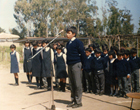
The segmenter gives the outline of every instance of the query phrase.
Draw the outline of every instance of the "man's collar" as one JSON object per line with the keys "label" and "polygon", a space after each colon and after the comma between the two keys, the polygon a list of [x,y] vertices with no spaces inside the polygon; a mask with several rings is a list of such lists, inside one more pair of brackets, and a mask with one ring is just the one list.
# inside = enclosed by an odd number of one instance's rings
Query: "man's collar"
{"label": "man's collar", "polygon": [[90,55],[86,58],[88,59],[92,56]]}
{"label": "man's collar", "polygon": [[73,41],[77,38],[75,37],[74,37],[70,40]]}
{"label": "man's collar", "polygon": [[125,59],[128,61],[129,61],[129,58]]}
{"label": "man's collar", "polygon": [[94,51],[91,52],[94,53]]}
{"label": "man's collar", "polygon": [[59,57],[63,54],[62,52],[59,54],[56,55]]}
{"label": "man's collar", "polygon": [[133,57],[133,60],[137,58],[135,57],[137,56]]}
{"label": "man's collar", "polygon": [[98,61],[101,57],[102,56],[100,56],[98,58],[96,57]]}
{"label": "man's collar", "polygon": [[16,51],[15,50],[11,53],[14,54]]}

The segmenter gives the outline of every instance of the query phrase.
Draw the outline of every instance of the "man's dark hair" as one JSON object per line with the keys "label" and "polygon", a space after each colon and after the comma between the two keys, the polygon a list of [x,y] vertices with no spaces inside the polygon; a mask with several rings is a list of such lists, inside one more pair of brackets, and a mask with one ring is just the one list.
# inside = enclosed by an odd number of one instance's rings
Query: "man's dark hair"
{"label": "man's dark hair", "polygon": [[49,43],[47,39],[46,39],[42,41],[42,45],[44,43],[47,43],[45,44]]}
{"label": "man's dark hair", "polygon": [[34,46],[38,46],[38,42],[36,41],[35,41],[31,44]]}
{"label": "man's dark hair", "polygon": [[95,51],[95,53],[102,53],[101,49],[100,48],[96,48]]}
{"label": "man's dark hair", "polygon": [[92,52],[91,48],[86,48],[85,51]]}
{"label": "man's dark hair", "polygon": [[133,54],[137,53],[137,49],[136,48],[132,48],[131,50],[131,54]]}
{"label": "man's dark hair", "polygon": [[16,47],[13,43],[11,46],[10,44],[10,50],[12,48],[16,49]]}
{"label": "man's dark hair", "polygon": [[42,44],[42,41],[38,41],[38,44]]}
{"label": "man's dark hair", "polygon": [[77,33],[77,28],[73,26],[69,27],[66,29],[66,33],[67,32],[71,31],[73,35],[74,34],[76,35],[73,37],[76,37]]}
{"label": "man's dark hair", "polygon": [[59,45],[55,48],[58,49],[62,50],[62,46],[60,45]]}
{"label": "man's dark hair", "polygon": [[106,44],[102,45],[102,50],[105,51],[105,50],[109,51],[108,46],[109,45]]}
{"label": "man's dark hair", "polygon": [[110,50],[108,53],[108,56],[112,55],[113,57],[114,58],[115,58],[115,54],[114,50]]}
{"label": "man's dark hair", "polygon": [[125,51],[124,47],[123,49],[122,47],[120,50],[123,54],[124,56]]}
{"label": "man's dark hair", "polygon": [[129,50],[125,50],[124,54],[128,56],[129,54],[130,56],[130,51]]}
{"label": "man's dark hair", "polygon": [[119,50],[117,53],[118,56],[123,56],[125,54],[123,52]]}

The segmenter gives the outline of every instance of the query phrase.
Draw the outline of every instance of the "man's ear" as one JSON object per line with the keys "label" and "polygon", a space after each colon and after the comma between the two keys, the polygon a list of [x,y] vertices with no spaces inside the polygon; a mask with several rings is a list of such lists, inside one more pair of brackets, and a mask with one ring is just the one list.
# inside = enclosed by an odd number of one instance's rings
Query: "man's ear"
{"label": "man's ear", "polygon": [[74,38],[76,34],[74,32],[73,34]]}

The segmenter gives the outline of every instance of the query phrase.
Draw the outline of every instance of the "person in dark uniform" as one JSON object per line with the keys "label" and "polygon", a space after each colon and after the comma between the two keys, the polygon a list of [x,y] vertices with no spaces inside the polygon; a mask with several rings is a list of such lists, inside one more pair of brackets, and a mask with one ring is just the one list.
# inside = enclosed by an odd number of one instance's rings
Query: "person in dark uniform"
{"label": "person in dark uniform", "polygon": [[113,96],[114,88],[115,84],[116,86],[116,81],[114,71],[114,66],[115,56],[115,52],[112,50],[108,52],[109,60],[107,63],[106,71],[108,72],[108,80],[110,84],[109,87],[110,85],[110,96]]}
{"label": "person in dark uniform", "polygon": [[[54,43],[53,46],[54,57],[54,61],[55,73],[57,70],[57,63],[56,65],[57,61],[57,53],[56,48],[58,45],[58,43]],[[55,88],[58,88],[59,86],[58,79],[55,74]]]}
{"label": "person in dark uniform", "polygon": [[68,70],[68,74],[70,83],[71,93],[71,103],[67,105],[67,107],[78,108],[76,107],[81,107],[82,105],[82,64],[84,64],[84,59],[85,61],[86,57],[84,50],[84,47],[82,42],[76,38],[77,31],[76,27],[72,26],[72,27],[67,28],[66,33],[67,31],[67,37],[69,40],[69,41],[66,46],[67,50],[67,58]]}
{"label": "person in dark uniform", "polygon": [[13,43],[10,47],[11,51],[10,53],[11,63],[11,70],[10,68],[11,71],[9,72],[14,73],[15,80],[15,84],[13,85],[18,86],[19,84],[18,80],[19,66],[19,53],[15,51],[16,47]]}
{"label": "person in dark uniform", "polygon": [[60,78],[60,91],[65,92],[66,81],[67,73],[67,67],[66,60],[66,56],[62,51],[62,47],[63,46],[59,45],[56,47],[57,53],[57,70],[56,74],[57,78]]}
{"label": "person in dark uniform", "polygon": [[[106,69],[104,70],[105,76],[105,94],[109,94],[110,93],[109,89],[110,91],[110,85],[109,74],[107,70]],[[107,67],[107,62],[109,61],[108,52],[109,50],[107,44],[103,44],[105,45],[102,45],[102,49],[103,53],[101,55],[102,58],[104,58],[105,64]]]}
{"label": "person in dark uniform", "polygon": [[139,79],[139,74],[140,62],[140,58],[138,57],[137,56],[137,49],[136,48],[132,48],[131,51],[132,56],[130,58],[130,62],[131,66],[130,64],[131,68],[131,80],[132,88],[132,92],[140,92]]}
{"label": "person in dark uniform", "polygon": [[[42,78],[42,67],[41,69],[42,65],[42,57],[40,52],[39,54],[32,59],[32,76],[35,76],[36,78],[37,89],[41,88],[39,89],[43,88],[41,87],[41,83],[42,83],[40,79]],[[38,44],[36,41],[32,43],[33,47],[33,51],[32,49],[33,52],[33,56],[34,55],[41,49],[39,47],[38,49]]]}
{"label": "person in dark uniform", "polygon": [[119,91],[119,95],[117,96],[122,97],[129,98],[125,95],[130,91],[128,91],[127,76],[128,75],[126,67],[128,66],[126,66],[126,62],[123,58],[124,54],[123,52],[119,50],[117,54],[117,58],[114,63],[114,73],[118,76],[116,78],[118,81]]}
{"label": "person in dark uniform", "polygon": [[42,48],[42,41],[38,41],[38,48]]}
{"label": "person in dark uniform", "polygon": [[126,70],[127,68],[127,72],[128,76],[127,74],[127,79],[128,89],[130,93],[131,91],[131,73],[130,60],[130,51],[129,50],[125,50],[124,55],[125,60],[126,60],[127,67]]}
{"label": "person in dark uniform", "polygon": [[94,75],[95,73],[96,87],[96,93],[97,91],[96,95],[103,95],[104,94],[105,84],[105,82],[104,69],[105,65],[104,58],[101,57],[101,50],[98,48],[96,48],[95,51],[95,56],[92,61],[91,63],[91,67],[93,72]]}
{"label": "person in dark uniform", "polygon": [[[47,89],[50,90],[51,90],[51,76],[54,75],[55,71],[54,66],[54,62],[53,64],[54,60],[54,53],[52,49],[50,47],[46,47],[42,52],[42,77],[46,77],[47,79],[48,86]],[[45,47],[48,43],[48,41],[47,40],[43,40],[42,43],[43,47]]]}
{"label": "person in dark uniform", "polygon": [[91,67],[91,62],[93,58],[91,55],[92,50],[90,49],[92,48],[86,48],[85,51],[87,57],[83,66],[83,72],[85,76],[87,88],[89,90],[86,92],[90,93],[94,91],[93,88],[94,90],[93,86],[93,82],[94,84],[93,79],[94,81],[93,76],[93,75]]}
{"label": "person in dark uniform", "polygon": [[32,79],[32,72],[31,74],[32,70],[32,62],[28,62],[27,60],[32,57],[32,48],[30,46],[30,42],[28,40],[24,43],[25,47],[23,49],[23,58],[24,58],[23,62],[24,60],[23,65],[24,73],[25,71],[27,76],[28,82],[29,83],[31,83]]}

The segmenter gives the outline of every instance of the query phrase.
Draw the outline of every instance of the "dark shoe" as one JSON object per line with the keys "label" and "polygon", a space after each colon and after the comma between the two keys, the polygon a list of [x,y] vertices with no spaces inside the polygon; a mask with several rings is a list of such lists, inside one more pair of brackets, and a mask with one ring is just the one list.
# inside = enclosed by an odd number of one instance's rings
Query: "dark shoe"
{"label": "dark shoe", "polygon": [[124,98],[128,99],[126,98],[129,98],[125,93]]}
{"label": "dark shoe", "polygon": [[102,93],[98,94],[101,96],[104,94]]}
{"label": "dark shoe", "polygon": [[51,91],[51,87],[48,87],[47,90],[50,91]]}
{"label": "dark shoe", "polygon": [[67,107],[71,107],[75,104],[72,102],[71,103],[67,105]]}
{"label": "dark shoe", "polygon": [[38,87],[37,85],[35,89],[40,89],[39,85]]}
{"label": "dark shoe", "polygon": [[95,95],[99,95],[101,93],[95,93]]}
{"label": "dark shoe", "polygon": [[62,92],[65,92],[65,89],[66,83],[62,83]]}
{"label": "dark shoe", "polygon": [[16,83],[14,84],[12,85],[14,86],[18,86],[20,85]]}
{"label": "dark shoe", "polygon": [[82,103],[80,104],[75,104],[71,107],[74,108],[82,107]]}
{"label": "dark shoe", "polygon": [[111,92],[109,96],[113,96],[113,92],[112,94]]}

